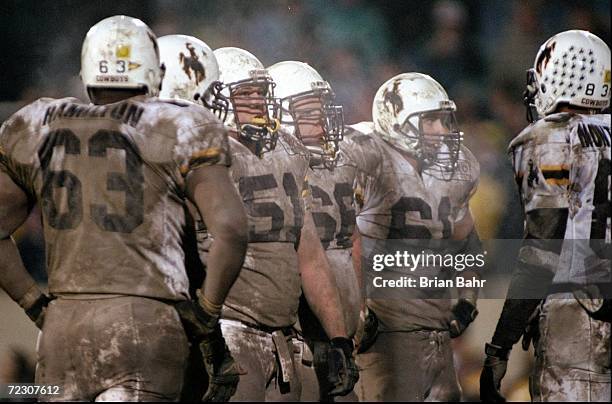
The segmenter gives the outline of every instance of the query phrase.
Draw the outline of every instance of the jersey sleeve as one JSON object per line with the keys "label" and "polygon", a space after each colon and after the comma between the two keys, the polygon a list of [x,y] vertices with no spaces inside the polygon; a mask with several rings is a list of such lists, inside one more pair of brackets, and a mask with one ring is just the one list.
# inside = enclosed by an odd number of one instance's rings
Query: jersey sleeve
{"label": "jersey sleeve", "polygon": [[340,147],[350,163],[355,166],[360,174],[371,177],[376,175],[380,167],[381,163],[382,153],[376,140],[371,134],[366,134],[349,127]]}
{"label": "jersey sleeve", "polygon": [[368,199],[373,197],[373,193],[377,192],[376,181],[381,176],[382,170],[382,160],[384,154],[373,135],[364,133],[354,128],[349,127],[344,139],[341,144],[341,149],[346,156],[350,164],[355,166],[356,170],[355,180],[353,185],[355,202],[356,214],[358,215],[365,207]]}
{"label": "jersey sleeve", "polygon": [[[537,209],[558,208],[568,208],[567,192],[569,183],[570,162],[570,148],[565,136],[561,133],[551,133],[547,134],[538,134],[531,140],[515,147],[512,154],[515,177],[526,213]],[[538,137],[547,141],[536,140]]]}
{"label": "jersey sleeve", "polygon": [[179,137],[180,140],[177,146],[176,157],[182,175],[185,176],[191,171],[204,166],[220,165],[228,167],[231,166],[231,156],[226,128],[223,125],[214,123],[193,127],[183,131]]}
{"label": "jersey sleeve", "polygon": [[19,186],[31,196],[34,194],[33,188],[32,179],[34,177],[36,148],[38,140],[32,117],[39,114],[43,100],[39,100],[23,108],[8,119],[0,128],[0,171],[5,173]]}

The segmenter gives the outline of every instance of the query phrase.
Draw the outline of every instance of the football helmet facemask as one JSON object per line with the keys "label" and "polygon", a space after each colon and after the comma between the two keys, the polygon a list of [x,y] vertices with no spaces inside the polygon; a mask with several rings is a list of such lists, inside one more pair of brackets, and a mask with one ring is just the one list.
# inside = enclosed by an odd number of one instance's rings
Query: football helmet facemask
{"label": "football helmet facemask", "polygon": [[220,77],[210,88],[212,101],[210,107],[224,120],[226,124],[238,131],[239,135],[255,143],[258,156],[275,149],[280,124],[280,111],[274,95],[275,84],[263,65],[254,55],[243,49],[232,47],[215,49],[214,53],[219,65]]}
{"label": "football helmet facemask", "polygon": [[[275,64],[267,69],[276,84],[276,94],[279,98],[281,106],[282,116],[281,120],[308,149],[315,163],[323,164],[326,168],[331,169],[337,164],[339,144],[343,137],[344,128],[343,107],[335,103],[335,95],[329,83],[325,81],[317,71],[306,63],[294,61],[284,61]],[[303,128],[313,128],[313,133],[305,133]]]}
{"label": "football helmet facemask", "polygon": [[390,79],[379,88],[374,98],[372,111],[375,133],[394,147],[411,155],[419,161],[422,171],[442,180],[459,179],[458,167],[460,162],[463,134],[459,129],[455,115],[456,107],[442,86],[430,76],[419,73],[402,73]]}

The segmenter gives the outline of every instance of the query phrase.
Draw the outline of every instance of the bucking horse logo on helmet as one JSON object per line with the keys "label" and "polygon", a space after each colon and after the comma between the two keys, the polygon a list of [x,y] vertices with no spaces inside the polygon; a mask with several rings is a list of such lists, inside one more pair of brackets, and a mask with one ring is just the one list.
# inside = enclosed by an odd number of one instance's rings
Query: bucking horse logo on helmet
{"label": "bucking horse logo on helmet", "polygon": [[[191,43],[187,42],[185,45],[189,52],[189,56],[187,56],[182,52],[179,53],[179,58],[180,62],[183,66],[183,70],[186,74],[191,81],[192,79],[192,74],[197,86],[201,82],[206,78],[205,70],[203,64],[199,61],[199,57],[196,53],[195,49]],[[203,50],[202,52],[205,58],[206,56]]]}

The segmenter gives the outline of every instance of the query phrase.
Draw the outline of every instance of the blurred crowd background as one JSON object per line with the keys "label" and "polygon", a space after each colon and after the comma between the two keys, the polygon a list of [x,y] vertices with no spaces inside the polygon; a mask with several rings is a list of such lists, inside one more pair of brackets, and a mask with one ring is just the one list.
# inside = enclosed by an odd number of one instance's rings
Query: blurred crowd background
{"label": "blurred crowd background", "polygon": [[[135,0],[128,2],[103,2],[52,0],[3,0],[0,4],[0,123],[24,105],[40,97],[74,96],[86,100],[79,77],[81,43],[89,27],[103,18],[117,14],[125,14],[143,19],[158,36],[178,33],[196,36],[212,47],[235,46],[249,50],[267,66],[282,60],[299,60],[311,64],[330,82],[344,108],[347,124],[371,120],[372,99],[379,86],[398,72],[417,71],[429,74],[441,83],[458,106],[458,120],[465,134],[465,141],[480,162],[482,177],[472,207],[481,239],[516,239],[522,236],[522,214],[506,153],[507,144],[526,124],[522,97],[526,69],[531,67],[539,46],[553,34],[568,29],[585,29],[594,33],[610,44],[610,0],[540,0],[439,0],[435,1],[393,0],[366,1],[362,0],[230,0],[218,1],[174,0]],[[497,303],[485,331],[472,331],[457,342],[460,373],[467,399],[475,397],[483,342],[490,337],[501,307]],[[44,283],[44,248],[38,212],[34,213],[16,236],[27,268]],[[0,304],[0,381],[9,380],[11,372],[30,377],[27,365],[33,354],[4,346],[8,333],[7,312],[16,308],[4,298]],[[525,399],[525,374],[529,365],[518,364],[516,384],[521,392],[515,397]],[[460,345],[469,338],[479,341],[477,350]]]}

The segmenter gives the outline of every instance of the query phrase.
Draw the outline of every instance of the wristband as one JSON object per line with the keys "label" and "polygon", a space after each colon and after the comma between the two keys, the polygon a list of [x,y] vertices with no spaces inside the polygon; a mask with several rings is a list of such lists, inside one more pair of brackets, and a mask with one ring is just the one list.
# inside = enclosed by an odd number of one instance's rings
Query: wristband
{"label": "wristband", "polygon": [[198,303],[207,314],[214,317],[219,318],[221,314],[222,304],[215,304],[211,302],[203,294],[201,289],[196,290],[196,295],[198,299]]}

